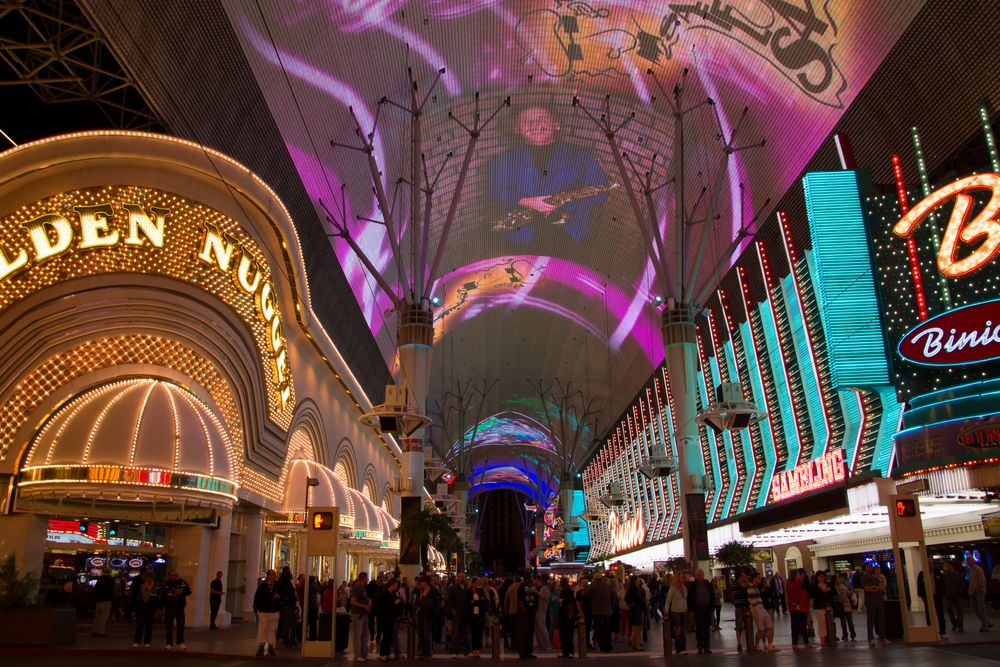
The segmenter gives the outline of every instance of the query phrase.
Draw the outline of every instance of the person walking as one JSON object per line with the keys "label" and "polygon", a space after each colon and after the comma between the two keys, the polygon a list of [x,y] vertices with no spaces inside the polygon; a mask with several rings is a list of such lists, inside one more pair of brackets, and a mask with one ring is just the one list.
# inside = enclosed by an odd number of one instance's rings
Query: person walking
{"label": "person walking", "polygon": [[802,574],[793,570],[787,583],[787,603],[791,618],[791,636],[793,649],[798,648],[800,638],[804,647],[809,647],[809,641],[807,623],[807,619],[810,603],[809,595]]}
{"label": "person walking", "polygon": [[277,574],[273,569],[267,571],[265,578],[260,582],[254,595],[252,607],[256,617],[257,625],[256,639],[258,643],[257,656],[264,656],[266,651],[269,656],[276,656],[275,650],[279,620],[282,607],[282,597],[277,584]]}
{"label": "person walking", "polygon": [[590,580],[586,578],[581,578],[578,582],[577,599],[584,617],[584,629],[585,637],[584,639],[587,650],[594,650],[594,646],[592,641],[593,629],[593,617],[591,605],[591,597],[586,592],[590,585]]}
{"label": "person walking", "polygon": [[460,655],[467,655],[469,651],[468,598],[467,583],[465,574],[460,572],[446,591],[446,611],[452,622],[452,657],[456,658]]}
{"label": "person walking", "polygon": [[137,648],[141,646],[147,648],[151,647],[152,632],[157,606],[158,591],[152,573],[146,572],[134,578],[130,590],[131,606],[135,619],[135,632],[132,647]]}
{"label": "person walking", "polygon": [[552,646],[547,620],[549,607],[552,596],[551,592],[545,581],[540,577],[535,577],[534,582],[534,586],[538,596],[538,605],[535,614],[535,640],[536,646],[539,651],[546,651],[551,650]]}
{"label": "person walking", "polygon": [[506,592],[503,597],[504,601],[503,606],[504,617],[503,622],[505,642],[505,648],[508,650],[514,650],[519,646],[517,638],[517,625],[516,621],[518,613],[518,591],[522,584],[520,577],[516,577],[507,587]]}
{"label": "person walking", "polygon": [[432,657],[433,647],[432,634],[433,616],[436,612],[440,603],[440,599],[436,590],[431,586],[427,574],[417,578],[414,595],[416,629],[419,641],[419,657],[428,658]]}
{"label": "person walking", "polygon": [[670,634],[674,643],[675,653],[679,655],[686,655],[686,626],[688,606],[688,592],[684,585],[682,574],[668,575],[668,587],[664,604],[664,611],[666,615],[665,622],[669,622]]}
{"label": "person walking", "polygon": [[297,642],[295,630],[297,622],[297,597],[292,573],[289,567],[285,565],[277,579],[276,584],[281,600],[281,609],[279,618],[278,635],[284,646],[289,647],[295,646]]}
{"label": "person walking", "polygon": [[634,650],[641,650],[643,641],[642,637],[643,629],[644,599],[639,584],[639,576],[633,575],[630,579],[624,597],[628,609],[629,619],[629,646]]}
{"label": "person walking", "polygon": [[216,620],[221,607],[222,598],[225,593],[223,587],[223,575],[222,571],[217,571],[216,576],[210,584],[210,629],[218,629]]}
{"label": "person walking", "polygon": [[881,576],[880,569],[869,564],[865,566],[865,573],[862,579],[862,585],[865,592],[864,598],[867,626],[867,636],[869,645],[874,646],[875,642],[873,630],[877,633],[880,641],[884,646],[889,643],[885,635],[885,607],[884,602],[886,586],[885,578]]}
{"label": "person walking", "polygon": [[97,637],[106,637],[106,627],[111,614],[115,597],[115,581],[107,569],[103,569],[96,581],[93,588],[93,593],[95,601],[95,612],[91,635]]}
{"label": "person walking", "polygon": [[530,578],[526,576],[524,581],[517,591],[518,610],[517,617],[517,635],[519,658],[524,659],[532,659],[536,657],[533,653],[535,626],[535,616],[538,606],[538,595]]}
{"label": "person walking", "polygon": [[714,593],[714,615],[712,631],[720,631],[721,613],[724,597],[724,591],[726,587],[725,578],[720,575],[716,575],[711,580]]}
{"label": "person walking", "polygon": [[948,561],[945,566],[944,581],[944,606],[951,622],[952,632],[964,632],[964,612],[962,600],[966,590],[966,581],[954,562]]}
{"label": "person walking", "polygon": [[593,617],[593,623],[594,639],[601,652],[608,652],[612,651],[611,628],[613,609],[612,597],[615,595],[605,577],[596,577],[584,593],[586,597],[590,602],[591,613]]}
{"label": "person walking", "polygon": [[561,650],[561,657],[568,658],[573,656],[574,648],[573,637],[581,611],[577,595],[567,578],[563,577],[560,582],[559,593],[559,605],[558,618],[559,638]]}
{"label": "person walking", "polygon": [[379,647],[379,661],[385,662],[389,660],[394,644],[394,634],[396,627],[396,622],[400,612],[400,608],[402,603],[398,595],[399,581],[392,578],[385,586],[378,590],[376,598],[373,603],[373,613],[377,619],[377,626],[380,632]]}
{"label": "person walking", "polygon": [[825,572],[818,572],[816,576],[816,583],[812,591],[813,610],[815,614],[817,632],[820,646],[832,647],[835,634],[833,630],[833,606],[836,592],[827,584]]}
{"label": "person walking", "polygon": [[748,578],[747,573],[743,571],[739,571],[736,584],[733,590],[732,603],[734,607],[735,617],[735,631],[737,642],[737,652],[743,652],[742,641],[747,628],[746,626],[749,622],[752,635],[752,621],[749,616],[750,612],[750,606],[748,596]]}
{"label": "person walking", "polygon": [[774,590],[776,604],[775,611],[783,615],[788,613],[786,597],[786,583],[780,572],[774,572],[770,578],[769,585]]}
{"label": "person walking", "polygon": [[477,577],[473,577],[468,588],[466,606],[468,613],[472,659],[480,659],[483,645],[483,636],[488,614],[490,607],[490,599],[486,590],[481,586],[481,580]]}
{"label": "person walking", "polygon": [[372,609],[372,605],[367,593],[368,572],[360,572],[351,588],[350,599],[350,608],[352,619],[352,636],[354,661],[363,662],[367,661],[370,637],[368,622],[368,615]]}
{"label": "person walking", "polygon": [[187,582],[179,577],[177,570],[173,569],[169,571],[168,578],[161,587],[161,603],[164,608],[164,618],[166,629],[166,641],[165,650],[171,650],[174,646],[174,630],[176,625],[177,648],[183,650],[187,648],[184,640],[186,599],[192,592]]}
{"label": "person walking", "polygon": [[775,652],[779,650],[774,644],[774,625],[771,608],[773,604],[773,592],[766,584],[762,574],[756,572],[747,587],[746,592],[752,621],[756,627],[753,649],[757,651],[759,644],[764,643],[768,652]]}
{"label": "person walking", "polygon": [[699,654],[712,652],[710,648],[710,636],[711,618],[714,605],[714,592],[711,583],[705,579],[703,570],[699,568],[695,571],[694,580],[688,590],[688,609],[693,610],[695,615],[696,639]]}
{"label": "person walking", "polygon": [[987,580],[984,570],[976,562],[973,556],[969,555],[966,559],[968,578],[968,592],[972,605],[973,610],[980,622],[980,632],[987,632],[994,626],[987,618],[986,606]]}
{"label": "person walking", "polygon": [[849,638],[852,642],[857,638],[853,618],[853,610],[856,604],[856,597],[850,589],[848,585],[846,577],[836,577],[833,586],[835,592],[834,607],[834,616],[840,620],[841,628],[841,639],[845,641]]}

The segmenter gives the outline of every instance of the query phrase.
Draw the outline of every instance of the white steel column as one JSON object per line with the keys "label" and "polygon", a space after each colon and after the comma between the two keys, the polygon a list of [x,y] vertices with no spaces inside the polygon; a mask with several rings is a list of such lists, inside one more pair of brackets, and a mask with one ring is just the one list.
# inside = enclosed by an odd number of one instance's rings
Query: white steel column
{"label": "white steel column", "polygon": [[687,503],[690,494],[701,495],[700,503],[704,503],[704,480],[705,472],[700,443],[696,398],[697,343],[693,312],[689,306],[669,303],[663,314],[662,329],[664,338],[665,364],[673,400],[675,427],[675,438],[677,443],[679,484],[682,498],[682,528],[684,537],[685,555],[694,570],[703,566],[698,561],[692,540],[695,536],[691,528],[691,518]]}

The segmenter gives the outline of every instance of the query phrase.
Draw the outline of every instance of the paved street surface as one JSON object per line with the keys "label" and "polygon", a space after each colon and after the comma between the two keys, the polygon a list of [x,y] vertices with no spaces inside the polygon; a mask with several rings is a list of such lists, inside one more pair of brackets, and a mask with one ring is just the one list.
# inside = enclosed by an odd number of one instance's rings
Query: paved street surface
{"label": "paved street surface", "polygon": [[[1000,663],[1000,615],[994,620],[998,630],[986,633],[974,631],[975,625],[968,616],[965,623],[974,630],[951,635],[952,639],[939,646],[908,646],[898,641],[886,647],[869,647],[865,639],[865,614],[854,614],[858,641],[839,642],[835,648],[791,650],[789,616],[776,616],[776,643],[782,650],[774,654],[737,654],[732,607],[726,606],[722,618],[722,630],[712,634],[713,655],[694,655],[694,634],[688,636],[689,656],[669,656],[665,662],[676,665],[772,665],[776,667],[791,665],[815,665],[904,667],[983,665]],[[186,651],[165,651],[162,623],[155,628],[153,648],[131,649],[132,627],[124,624],[109,625],[107,637],[90,637],[88,625],[80,624],[74,646],[57,648],[0,649],[0,665],[7,667],[54,665],[72,665],[76,667],[117,667],[149,662],[159,665],[234,667],[241,665],[258,665],[263,661],[274,664],[351,665],[349,658],[330,660],[301,658],[298,649],[279,647],[276,658],[255,658],[255,625],[251,622],[216,631],[188,630]],[[602,666],[614,661],[614,667],[642,667],[664,661],[660,625],[653,624],[645,651],[631,651],[625,642],[616,643],[614,652],[609,654],[590,653],[588,659]],[[484,660],[452,659],[450,653],[438,645],[433,662],[442,662],[459,667],[492,662],[489,648],[484,648]],[[571,661],[559,659],[557,651],[539,652],[541,663],[579,664],[580,660]],[[504,652],[503,661],[519,663],[516,653]],[[401,637],[405,647],[405,630]]]}

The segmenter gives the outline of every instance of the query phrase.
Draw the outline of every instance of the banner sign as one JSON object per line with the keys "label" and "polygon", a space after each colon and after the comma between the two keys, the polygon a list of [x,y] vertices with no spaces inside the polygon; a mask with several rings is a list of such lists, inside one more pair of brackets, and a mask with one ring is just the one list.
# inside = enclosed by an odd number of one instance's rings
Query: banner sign
{"label": "banner sign", "polygon": [[1000,358],[1000,298],[949,310],[921,323],[902,337],[898,347],[899,356],[914,363],[935,366],[951,366],[978,363]]}
{"label": "banner sign", "polygon": [[978,417],[963,420],[947,421],[925,427],[899,433],[895,438],[896,454],[896,465],[894,472],[918,469],[950,462],[968,462],[983,458],[994,458],[1000,451],[1000,415],[993,415],[985,421]]}

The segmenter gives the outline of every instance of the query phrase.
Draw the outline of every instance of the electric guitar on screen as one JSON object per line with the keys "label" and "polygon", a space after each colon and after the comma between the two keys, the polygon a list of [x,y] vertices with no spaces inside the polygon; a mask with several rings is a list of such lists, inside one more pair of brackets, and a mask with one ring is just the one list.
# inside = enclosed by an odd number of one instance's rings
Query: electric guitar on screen
{"label": "electric guitar on screen", "polygon": [[547,222],[556,225],[566,224],[567,220],[565,211],[561,210],[564,205],[571,202],[605,193],[620,187],[619,183],[613,182],[605,186],[589,186],[574,190],[554,194],[547,197],[543,201],[559,208],[545,215],[529,208],[521,206],[503,216],[492,225],[493,231],[504,231],[509,232],[518,230],[530,224]]}

